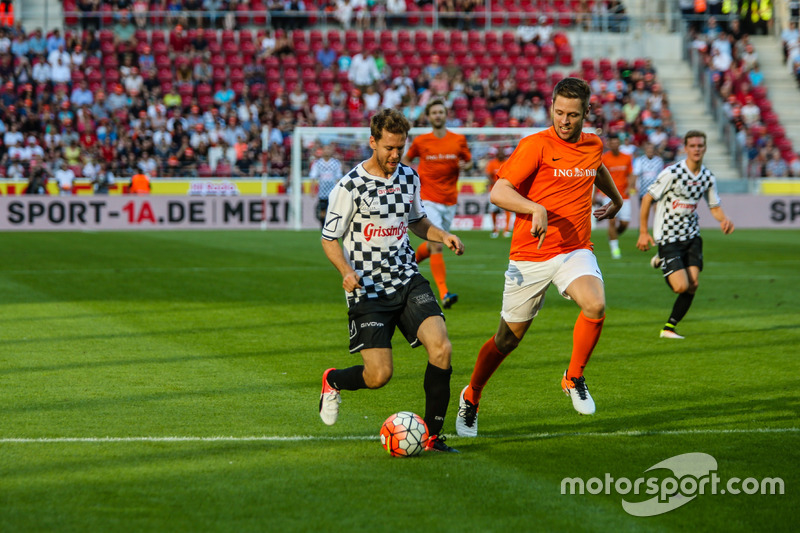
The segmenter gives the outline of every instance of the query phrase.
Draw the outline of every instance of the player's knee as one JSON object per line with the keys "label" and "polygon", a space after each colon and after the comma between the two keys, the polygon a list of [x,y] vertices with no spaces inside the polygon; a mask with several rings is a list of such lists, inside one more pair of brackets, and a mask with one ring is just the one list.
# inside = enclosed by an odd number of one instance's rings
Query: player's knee
{"label": "player's knee", "polygon": [[509,328],[501,328],[502,330],[495,335],[495,343],[498,349],[503,354],[508,354],[518,347],[521,339],[517,338]]}
{"label": "player's knee", "polygon": [[672,289],[675,294],[681,294],[687,292],[689,289],[689,283],[684,281],[679,282],[672,282],[670,285]]}
{"label": "player's knee", "polygon": [[585,303],[581,309],[585,317],[592,319],[599,319],[605,315],[605,303],[604,299],[599,299]]}
{"label": "player's knee", "polygon": [[694,281],[690,281],[686,292],[693,294],[698,290],[699,286],[699,281],[695,280]]}
{"label": "player's knee", "polygon": [[381,366],[379,367],[365,369],[363,376],[366,384],[368,388],[373,389],[381,388],[389,382],[393,374],[393,370],[391,366]]}
{"label": "player's knee", "polygon": [[442,368],[449,368],[451,363],[452,345],[448,338],[445,339],[437,343],[433,346],[428,346],[429,362],[435,366]]}

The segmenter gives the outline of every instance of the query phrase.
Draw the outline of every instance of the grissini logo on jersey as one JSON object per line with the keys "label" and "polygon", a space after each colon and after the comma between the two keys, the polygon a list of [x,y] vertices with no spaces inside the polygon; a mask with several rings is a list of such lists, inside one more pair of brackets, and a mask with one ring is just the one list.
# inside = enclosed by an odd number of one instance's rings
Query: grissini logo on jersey
{"label": "grissini logo on jersey", "polygon": [[596,177],[597,173],[597,169],[583,169],[578,167],[570,169],[553,169],[554,173],[556,177]]}
{"label": "grissini logo on jersey", "polygon": [[364,229],[364,237],[366,241],[370,241],[374,237],[396,237],[398,241],[405,236],[407,232],[407,225],[401,221],[400,225],[387,227],[377,226],[371,223],[367,224]]}
{"label": "grissini logo on jersey", "polygon": [[692,203],[682,202],[675,199],[672,203],[672,209],[678,211],[676,210],[681,210],[690,212],[694,212],[697,208],[697,203]]}

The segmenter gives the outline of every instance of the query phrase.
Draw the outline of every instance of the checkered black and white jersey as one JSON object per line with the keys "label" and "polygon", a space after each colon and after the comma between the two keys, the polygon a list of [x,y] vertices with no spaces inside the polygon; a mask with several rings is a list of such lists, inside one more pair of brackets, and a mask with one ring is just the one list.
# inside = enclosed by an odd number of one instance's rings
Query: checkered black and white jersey
{"label": "checkered black and white jersey", "polygon": [[656,155],[652,158],[648,158],[645,154],[633,160],[633,171],[637,178],[636,188],[640,198],[647,193],[647,189],[656,179],[665,166],[663,159]]}
{"label": "checkered black and white jersey", "polygon": [[348,305],[353,305],[363,298],[375,298],[393,293],[419,272],[408,236],[408,226],[426,216],[420,197],[420,178],[413,168],[400,164],[391,178],[385,179],[366,173],[362,162],[341,179],[330,194],[327,214],[322,231],[322,238],[329,240],[342,239],[343,248],[350,264],[361,277],[362,289],[356,290],[354,294],[347,293]]}
{"label": "checkered black and white jersey", "polygon": [[326,160],[319,158],[312,163],[309,174],[309,177],[318,181],[318,199],[323,200],[328,200],[331,191],[343,174],[341,164],[337,159],[333,158]]}
{"label": "checkered black and white jersey", "polygon": [[718,206],[720,202],[715,176],[703,165],[696,176],[690,172],[683,160],[664,169],[647,191],[656,201],[656,211],[654,225],[654,239],[659,245],[689,240],[699,235],[699,218],[696,210],[699,202],[703,197],[711,208]]}

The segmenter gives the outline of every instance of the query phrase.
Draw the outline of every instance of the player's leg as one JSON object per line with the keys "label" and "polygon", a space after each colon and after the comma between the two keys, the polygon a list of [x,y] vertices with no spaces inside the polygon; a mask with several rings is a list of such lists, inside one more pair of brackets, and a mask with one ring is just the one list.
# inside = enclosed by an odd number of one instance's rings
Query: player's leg
{"label": "player's leg", "polygon": [[505,359],[519,344],[524,337],[534,318],[543,305],[546,291],[554,271],[554,260],[536,263],[511,261],[506,272],[500,325],[495,335],[486,341],[480,350],[468,385],[461,391],[456,428],[459,436],[477,437],[477,415],[482,392],[489,380]]}
{"label": "player's leg", "polygon": [[428,354],[428,362],[424,377],[423,386],[426,398],[425,421],[431,436],[440,437],[450,398],[450,383],[452,371],[451,362],[452,345],[448,337],[444,319],[440,316],[430,316],[422,323],[418,330],[418,339],[425,348]]}
{"label": "player's leg", "polygon": [[[447,276],[442,243],[427,242],[428,248],[430,255],[430,264],[431,274],[437,287],[443,307],[447,309],[458,301],[458,295],[454,293],[449,292],[447,285]],[[448,231],[452,223],[455,213],[455,206],[450,206],[434,203],[428,203],[426,206],[426,211],[430,220],[435,226]]]}
{"label": "player's leg", "polygon": [[364,299],[348,308],[350,340],[350,353],[360,353],[363,364],[340,369],[328,368],[323,375],[320,399],[320,416],[325,424],[332,425],[337,421],[341,399],[340,390],[353,391],[368,388],[380,388],[390,380],[392,375],[392,362],[391,341],[396,322],[394,315],[399,308],[398,303],[390,299],[379,298],[374,300]]}
{"label": "player's leg", "polygon": [[589,250],[579,250],[572,253],[559,271],[554,281],[563,295],[575,301],[581,310],[573,328],[573,344],[569,365],[562,378],[562,389],[572,399],[574,408],[581,414],[594,414],[595,405],[586,385],[583,373],[586,366],[600,337],[605,317],[605,301],[604,284],[594,255]]}
{"label": "player's leg", "polygon": [[623,206],[614,219],[616,223],[617,235],[618,237],[625,233],[629,225],[631,218],[631,200],[626,198],[623,202]]}
{"label": "player's leg", "polygon": [[416,276],[404,289],[405,306],[399,318],[398,327],[412,347],[424,346],[428,354],[428,360],[423,383],[426,399],[425,421],[432,439],[428,447],[440,451],[456,451],[445,444],[441,432],[450,398],[451,358],[452,346],[448,336],[442,312],[427,280],[421,276]]}
{"label": "player's leg", "polygon": [[617,259],[621,259],[621,252],[619,248],[618,236],[616,223],[616,219],[608,219],[608,238],[610,250],[612,258]]}
{"label": "player's leg", "polygon": [[685,338],[676,332],[676,326],[685,316],[690,308],[699,285],[699,274],[702,269],[702,241],[699,236],[688,242],[677,244],[666,252],[662,269],[666,280],[673,292],[677,294],[669,319],[660,333],[660,337],[664,338],[679,339]]}
{"label": "player's leg", "polygon": [[660,334],[661,338],[668,338],[680,339],[684,338],[675,331],[678,323],[685,317],[692,303],[698,287],[699,275],[699,268],[695,266],[691,266],[676,272],[667,277],[667,281],[672,289],[678,295],[673,305],[670,316]]}

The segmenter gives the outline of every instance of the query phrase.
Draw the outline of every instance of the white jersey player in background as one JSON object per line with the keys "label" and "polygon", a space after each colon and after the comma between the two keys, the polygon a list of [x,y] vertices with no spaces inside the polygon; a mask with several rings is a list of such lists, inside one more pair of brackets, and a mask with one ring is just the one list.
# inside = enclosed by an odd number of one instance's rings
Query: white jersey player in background
{"label": "white jersey player in background", "polygon": [[[704,132],[693,130],[686,133],[684,140],[686,159],[668,167],[661,172],[642,198],[640,216],[640,226],[637,248],[646,252],[653,244],[658,243],[658,254],[652,262],[654,267],[660,267],[669,286],[678,295],[668,321],[660,333],[661,338],[680,339],[684,338],[675,331],[675,327],[688,311],[699,285],[699,274],[703,267],[703,253],[699,227],[699,218],[696,211],[699,201],[704,198],[708,204],[712,215],[719,223],[724,235],[734,232],[734,225],[721,208],[714,175],[702,164],[706,149],[706,136]],[[656,201],[656,211],[654,221],[654,238],[647,232],[650,207]]]}

